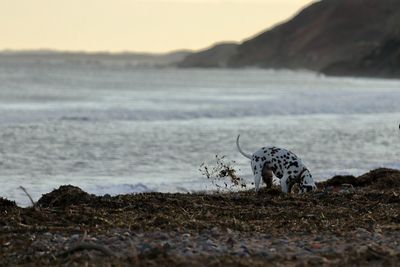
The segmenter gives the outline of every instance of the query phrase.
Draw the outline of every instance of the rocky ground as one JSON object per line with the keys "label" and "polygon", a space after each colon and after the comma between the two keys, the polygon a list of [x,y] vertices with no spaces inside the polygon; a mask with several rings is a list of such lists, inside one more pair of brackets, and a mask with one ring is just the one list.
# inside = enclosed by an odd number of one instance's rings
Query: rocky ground
{"label": "rocky ground", "polygon": [[261,191],[258,195],[251,191],[215,194],[168,194],[154,193],[100,197],[88,194],[74,186],[63,186],[43,196],[32,208],[19,208],[13,202],[0,198],[0,266],[53,266],[57,265],[72,266],[189,266],[298,266],[358,266],[398,266],[400,261],[400,170],[378,169],[358,177],[338,176],[320,184],[317,192],[305,195],[285,195],[275,188]]}

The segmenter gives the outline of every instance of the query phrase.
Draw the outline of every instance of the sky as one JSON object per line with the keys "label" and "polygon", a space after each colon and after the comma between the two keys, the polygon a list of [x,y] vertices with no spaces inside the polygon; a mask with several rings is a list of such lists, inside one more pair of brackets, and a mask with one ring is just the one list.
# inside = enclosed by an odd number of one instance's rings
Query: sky
{"label": "sky", "polygon": [[0,50],[10,49],[14,50],[47,49],[94,52],[99,51],[120,52],[124,51],[151,52],[159,53],[182,49],[198,50],[222,41],[235,41],[239,42],[293,16],[303,7],[315,1],[309,0],[0,0]]}

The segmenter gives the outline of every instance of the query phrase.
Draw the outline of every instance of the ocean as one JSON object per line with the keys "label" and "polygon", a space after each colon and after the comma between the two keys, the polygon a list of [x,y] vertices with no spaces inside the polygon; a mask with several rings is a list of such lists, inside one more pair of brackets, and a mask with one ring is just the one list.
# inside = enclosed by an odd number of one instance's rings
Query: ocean
{"label": "ocean", "polygon": [[192,192],[200,190],[213,190],[213,184],[200,173],[199,166],[204,162],[211,165],[215,162],[215,155],[225,155],[227,161],[235,161],[234,166],[251,187],[252,176],[249,161],[237,152],[235,142],[237,134],[241,134],[241,145],[244,151],[251,153],[263,146],[273,145],[287,148],[299,156],[308,167],[316,180],[323,180],[338,174],[358,175],[378,167],[400,168],[400,80],[325,77],[312,72],[279,71],[256,69],[187,69],[144,67],[120,64],[102,64],[98,62],[57,62],[42,60],[2,59],[0,61],[0,196],[13,200],[23,206],[30,205],[29,200],[19,187],[24,186],[35,200],[60,185],[71,184],[96,195],[147,192]]}

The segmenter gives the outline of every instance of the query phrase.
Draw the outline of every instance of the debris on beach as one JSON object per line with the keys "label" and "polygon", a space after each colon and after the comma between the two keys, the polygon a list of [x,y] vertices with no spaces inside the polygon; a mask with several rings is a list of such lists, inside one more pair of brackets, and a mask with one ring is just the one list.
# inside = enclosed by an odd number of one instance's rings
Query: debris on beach
{"label": "debris on beach", "polygon": [[15,202],[13,201],[11,201],[2,197],[0,197],[0,209],[5,211],[6,210],[14,208],[17,208],[17,206]]}
{"label": "debris on beach", "polygon": [[[397,266],[400,258],[400,170],[378,169],[357,177],[337,177],[318,184],[318,192],[300,195],[285,194],[275,189],[262,188],[257,195],[252,190],[214,194],[200,193],[187,194],[149,193],[112,196],[96,196],[89,194],[74,186],[63,186],[43,196],[37,203],[42,209],[17,207],[14,202],[0,198],[0,261],[2,266],[28,265],[33,266],[129,266],[156,266],[160,265],[179,266],[262,266],[266,265],[335,266],[340,265]],[[346,191],[330,189],[339,188]]]}
{"label": "debris on beach", "polygon": [[[215,162],[209,163],[201,163],[199,170],[201,174],[211,181],[215,188],[219,190],[224,189],[232,190],[236,188],[246,188],[246,184],[245,180],[238,176],[235,167],[234,168],[235,161],[226,160],[226,156],[215,155]],[[223,184],[223,186],[220,185],[221,181]]]}
{"label": "debris on beach", "polygon": [[43,195],[39,200],[37,204],[42,207],[67,207],[73,205],[78,205],[87,203],[92,200],[98,198],[94,195],[88,194],[78,187],[73,186],[69,185],[63,185],[49,193]]}

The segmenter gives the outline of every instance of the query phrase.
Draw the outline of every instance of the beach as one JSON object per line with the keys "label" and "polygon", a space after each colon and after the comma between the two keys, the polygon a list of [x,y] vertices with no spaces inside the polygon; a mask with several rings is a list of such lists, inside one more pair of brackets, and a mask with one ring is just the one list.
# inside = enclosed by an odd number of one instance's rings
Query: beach
{"label": "beach", "polygon": [[31,207],[23,208],[16,206],[14,202],[2,198],[0,204],[0,232],[1,248],[0,261],[3,266],[158,266],[263,266],[396,266],[400,258],[400,171],[391,169],[377,169],[358,177],[348,176],[337,176],[318,184],[318,191],[310,194],[283,194],[279,188],[263,189],[257,194],[252,190],[220,193],[152,193],[96,196],[89,194],[74,186],[64,186],[44,195]]}

